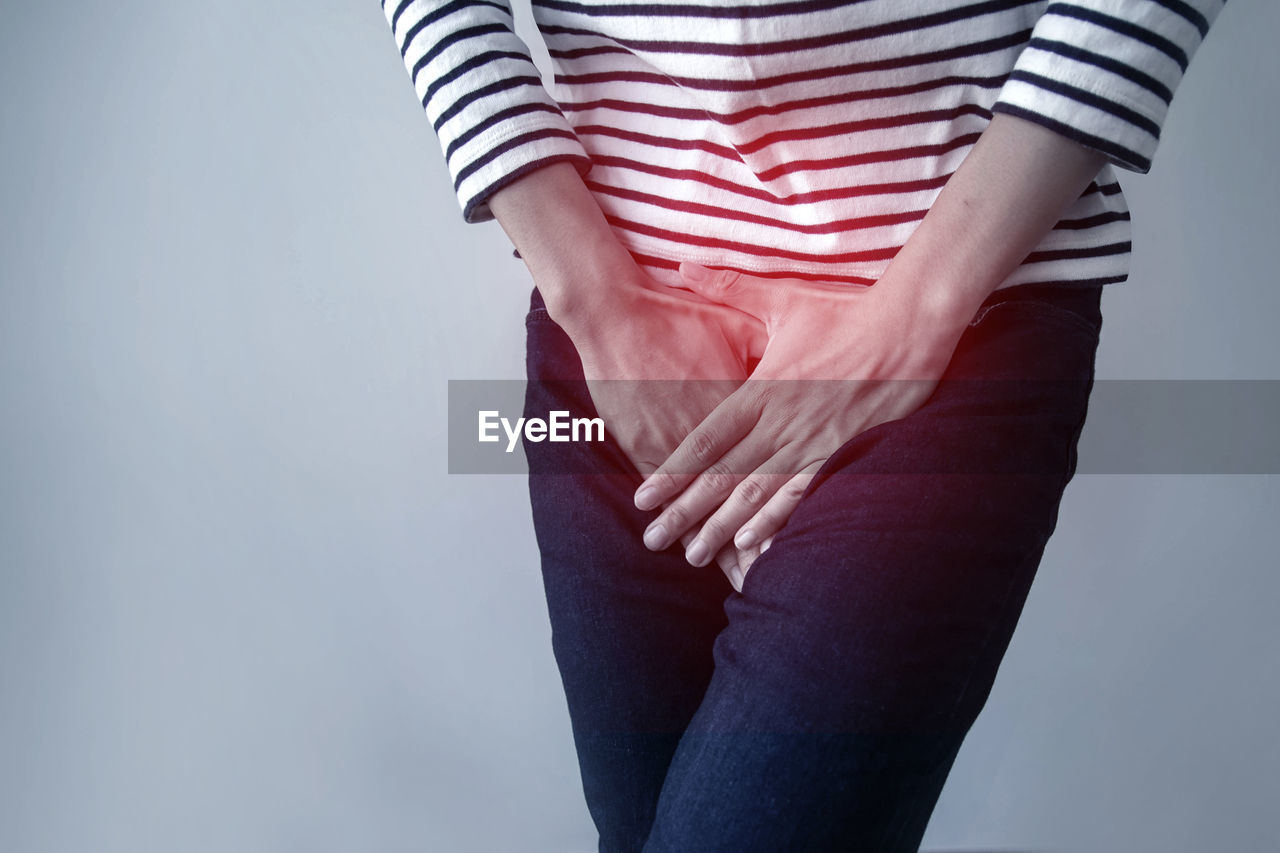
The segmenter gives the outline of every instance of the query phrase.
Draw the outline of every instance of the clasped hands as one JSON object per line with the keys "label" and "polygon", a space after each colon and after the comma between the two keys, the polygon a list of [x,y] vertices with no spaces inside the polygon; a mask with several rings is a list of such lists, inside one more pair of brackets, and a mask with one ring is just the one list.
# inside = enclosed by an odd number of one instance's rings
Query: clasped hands
{"label": "clasped hands", "polygon": [[[580,353],[592,398],[609,429],[644,478],[634,497],[639,510],[661,509],[644,534],[644,545],[657,552],[682,542],[688,563],[701,568],[715,559],[738,592],[750,567],[793,513],[818,469],[845,442],[871,427],[907,416],[926,402],[947,366],[959,332],[951,327],[930,327],[912,302],[890,287],[842,285],[763,277],[683,263],[677,288],[653,283],[631,290],[611,322],[577,334],[568,329]],[[613,382],[617,378],[666,381]]]}

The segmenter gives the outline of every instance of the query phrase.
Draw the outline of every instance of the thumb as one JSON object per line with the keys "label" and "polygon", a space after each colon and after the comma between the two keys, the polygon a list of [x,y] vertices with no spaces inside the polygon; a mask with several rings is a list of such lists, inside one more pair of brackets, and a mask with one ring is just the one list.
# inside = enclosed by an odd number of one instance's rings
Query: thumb
{"label": "thumb", "polygon": [[679,272],[684,286],[710,301],[734,307],[767,323],[771,313],[774,291],[770,283],[754,276],[727,269],[713,269],[694,263],[685,261],[680,263]]}

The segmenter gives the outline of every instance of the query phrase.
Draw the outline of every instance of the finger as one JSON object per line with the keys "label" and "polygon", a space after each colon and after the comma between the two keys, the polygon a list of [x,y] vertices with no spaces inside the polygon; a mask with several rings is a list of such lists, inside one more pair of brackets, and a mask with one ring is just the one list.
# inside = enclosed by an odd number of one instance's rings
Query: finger
{"label": "finger", "polygon": [[[705,527],[708,522],[698,523],[723,504],[743,478],[738,471],[755,471],[768,461],[773,452],[767,438],[742,441],[695,478],[654,520],[644,534],[644,544],[652,550],[662,550],[687,531],[697,526]],[[722,546],[730,542],[736,528],[712,524],[715,537],[698,535],[686,549],[686,558],[692,566],[705,566]]]}
{"label": "finger", "polygon": [[728,576],[732,587],[736,592],[741,593],[746,571],[747,570],[740,566]]}
{"label": "finger", "polygon": [[[732,583],[739,574],[741,565],[740,554],[737,549],[730,545],[721,549],[716,555],[715,561],[725,575]],[[694,539],[695,534],[692,529],[687,531],[680,537],[682,545],[687,549]]]}
{"label": "finger", "polygon": [[744,561],[740,560],[740,567],[738,573],[738,584],[736,588],[738,592],[742,592],[742,585],[748,572],[752,569],[757,558],[768,550],[774,538],[770,537],[760,543],[758,551],[754,557],[749,561]]}
{"label": "finger", "polygon": [[[735,535],[742,527],[759,513],[779,490],[785,488],[793,476],[785,474],[769,474],[757,470],[740,481],[701,526],[694,543],[686,547],[688,554],[700,553],[704,550],[716,551],[731,542],[738,547]],[[767,464],[771,470],[788,471],[786,453],[774,454]],[[758,543],[763,537],[752,540],[744,540],[740,546],[749,548]],[[698,548],[696,542],[702,541],[702,548]],[[795,470],[795,462],[790,469]]]}
{"label": "finger", "polygon": [[733,584],[737,578],[741,576],[742,570],[738,559],[737,550],[730,544],[719,551],[716,556],[715,561],[727,579]]}
{"label": "finger", "polygon": [[[740,591],[741,580],[744,575],[744,571],[741,552],[730,544],[725,546],[716,554],[715,561],[722,572],[736,590]],[[687,548],[691,543],[695,534],[691,529],[681,537],[682,544]]]}
{"label": "finger", "polygon": [[[658,469],[646,477],[634,495],[634,502],[637,508],[643,510],[654,508],[684,491],[694,480],[705,472],[755,427],[759,417],[760,401],[744,385],[732,393],[704,418],[702,422],[690,432]],[[666,540],[668,544],[679,532],[672,528]]]}
{"label": "finger", "polygon": [[763,554],[774,535],[783,527],[794,511],[811,481],[824,460],[819,460],[811,463],[790,479],[769,498],[748,521],[741,526],[734,538],[735,546],[742,549],[759,545]]}
{"label": "finger", "polygon": [[774,313],[774,299],[779,291],[770,281],[729,269],[713,269],[690,262],[682,262],[679,268],[681,285],[710,301],[732,306],[767,323]]}
{"label": "finger", "polygon": [[731,585],[740,593],[747,573],[750,569],[758,555],[758,553],[745,552],[738,550],[738,569],[730,579]]}

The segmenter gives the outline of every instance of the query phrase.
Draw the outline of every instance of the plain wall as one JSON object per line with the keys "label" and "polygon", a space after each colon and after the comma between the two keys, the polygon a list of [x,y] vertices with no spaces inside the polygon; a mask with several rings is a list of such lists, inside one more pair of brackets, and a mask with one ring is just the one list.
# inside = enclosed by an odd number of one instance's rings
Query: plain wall
{"label": "plain wall", "polygon": [[[435,138],[416,100],[377,2],[184,3],[8,4],[0,37],[0,796],[0,849],[17,853],[264,851],[586,851],[594,848],[550,639],[524,485],[520,477],[447,476],[443,436],[447,379],[520,377],[529,279],[496,225],[463,224]],[[1180,852],[1276,849],[1280,702],[1276,624],[1279,485],[1275,476],[1091,476],[1074,480],[1017,634],[987,708],[965,745],[930,826],[926,847]],[[1280,6],[1268,0],[1234,0],[1219,19],[1178,92],[1151,175],[1121,174],[1136,222],[1132,279],[1106,293],[1100,378],[1280,378],[1275,260]]]}

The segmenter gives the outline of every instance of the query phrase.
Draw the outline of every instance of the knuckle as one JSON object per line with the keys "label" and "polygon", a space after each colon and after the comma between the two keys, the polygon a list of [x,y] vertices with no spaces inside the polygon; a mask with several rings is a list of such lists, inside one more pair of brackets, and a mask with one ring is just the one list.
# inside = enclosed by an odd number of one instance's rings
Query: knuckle
{"label": "knuckle", "polygon": [[691,439],[690,451],[695,461],[703,465],[709,465],[716,457],[716,442],[708,433],[700,431],[694,434]]}
{"label": "knuckle", "polygon": [[774,403],[778,400],[779,388],[776,381],[763,380],[763,381],[758,380],[753,389],[756,405],[760,409],[766,414],[770,414]]}
{"label": "knuckle", "polygon": [[722,522],[712,517],[705,522],[700,533],[700,537],[709,542],[718,543],[725,541],[727,538],[727,528]]}
{"label": "knuckle", "polygon": [[761,534],[769,533],[781,527],[786,517],[786,513],[774,503],[770,503],[761,509],[752,520],[752,526]]}
{"label": "knuckle", "polygon": [[807,487],[807,482],[793,480],[785,486],[784,491],[785,496],[790,500],[797,501],[803,496]]}
{"label": "knuckle", "polygon": [[704,474],[705,481],[708,487],[718,493],[730,490],[733,486],[734,477],[732,472],[723,461],[718,461],[707,468]]}
{"label": "knuckle", "polygon": [[723,296],[730,295],[738,289],[738,284],[741,278],[741,273],[731,270],[723,270],[712,277],[710,284],[710,289],[713,293]]}
{"label": "knuckle", "polygon": [[688,516],[685,510],[676,504],[667,509],[664,515],[665,520],[664,522],[669,530],[682,530],[688,526],[687,523]]}
{"label": "knuckle", "polygon": [[651,483],[657,490],[660,495],[668,495],[675,490],[677,484],[675,479],[670,472],[660,469],[652,474],[649,479]]}
{"label": "knuckle", "polygon": [[742,483],[739,489],[739,497],[744,504],[751,507],[759,506],[764,500],[766,495],[763,485],[757,479],[748,479]]}

